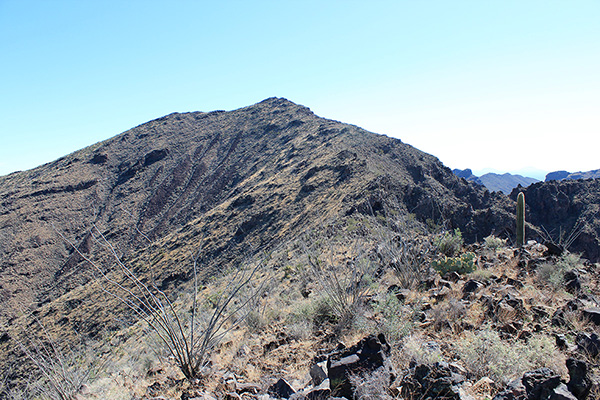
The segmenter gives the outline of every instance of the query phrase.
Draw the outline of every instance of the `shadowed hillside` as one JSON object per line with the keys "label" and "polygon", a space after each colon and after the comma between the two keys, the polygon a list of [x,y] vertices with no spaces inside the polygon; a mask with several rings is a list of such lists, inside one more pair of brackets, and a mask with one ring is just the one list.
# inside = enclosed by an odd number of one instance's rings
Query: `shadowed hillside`
{"label": "shadowed hillside", "polygon": [[519,191],[524,192],[528,209],[527,220],[533,224],[543,228],[555,243],[560,244],[572,237],[572,241],[569,250],[582,253],[590,260],[597,262],[600,258],[600,179],[574,180],[559,180],[535,183],[526,188],[517,188],[509,196],[515,200]]}

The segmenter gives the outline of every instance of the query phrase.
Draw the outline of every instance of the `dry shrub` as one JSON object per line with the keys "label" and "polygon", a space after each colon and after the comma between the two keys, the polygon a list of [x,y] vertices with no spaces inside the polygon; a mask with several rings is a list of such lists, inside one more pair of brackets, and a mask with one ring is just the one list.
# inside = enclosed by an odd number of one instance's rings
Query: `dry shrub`
{"label": "dry shrub", "polygon": [[26,397],[35,396],[51,400],[62,400],[74,398],[87,384],[95,379],[103,366],[100,360],[87,352],[85,343],[78,347],[68,347],[62,346],[56,341],[39,321],[34,319],[44,334],[40,337],[26,337],[18,341],[20,347],[23,352],[31,361],[37,370],[38,379],[29,383],[26,392],[19,392],[15,391],[10,394],[14,398],[18,398],[28,392]]}
{"label": "dry shrub", "polygon": [[370,257],[367,250],[361,240],[356,239],[348,245],[329,243],[329,246],[322,246],[321,241],[313,238],[311,243],[307,241],[303,244],[309,265],[309,269],[313,279],[319,286],[329,309],[323,315],[329,319],[330,311],[335,315],[339,328],[344,329],[352,325],[353,319],[364,302],[365,297],[370,293],[377,268],[377,264]]}
{"label": "dry shrub", "polygon": [[210,361],[211,354],[226,334],[241,324],[252,310],[257,298],[263,291],[266,278],[259,278],[267,259],[261,260],[248,268],[243,264],[232,269],[218,290],[206,296],[209,304],[204,305],[199,297],[198,256],[194,257],[192,265],[193,279],[193,289],[186,307],[182,307],[152,282],[148,282],[131,267],[124,263],[116,249],[94,224],[89,232],[93,240],[111,255],[118,274],[112,273],[80,251],[78,247],[61,235],[83,259],[93,267],[104,290],[116,298],[132,312],[139,320],[144,320],[158,337],[185,377],[191,382],[200,377]]}
{"label": "dry shrub", "polygon": [[566,252],[555,262],[547,262],[541,265],[538,268],[536,272],[536,280],[541,284],[549,286],[554,290],[558,290],[564,287],[564,276],[567,271],[580,267],[581,263],[580,256],[576,254]]}
{"label": "dry shrub", "polygon": [[353,375],[350,377],[350,381],[354,389],[354,398],[358,400],[389,400],[393,399],[389,391],[391,380],[390,370],[384,366],[377,369],[371,372],[367,372],[362,374]]}
{"label": "dry shrub", "polygon": [[383,265],[392,267],[398,280],[399,286],[403,288],[411,289],[415,288],[422,278],[427,275],[430,269],[429,265],[429,261],[435,252],[435,247],[428,237],[415,237],[413,232],[405,232],[397,234],[390,230],[385,228],[381,228],[378,233],[378,241],[377,252]]}
{"label": "dry shrub", "polygon": [[502,239],[491,235],[485,238],[484,239],[484,246],[489,249],[496,250],[496,249],[506,247],[507,243],[507,239]]}
{"label": "dry shrub", "polygon": [[398,357],[398,364],[401,365],[408,366],[412,362],[419,364],[432,364],[438,362],[444,361],[444,356],[440,347],[440,344],[424,336],[418,334],[409,336],[400,350]]}
{"label": "dry shrub", "polygon": [[467,310],[465,306],[461,301],[454,298],[452,298],[447,301],[433,307],[431,311],[431,316],[433,320],[433,325],[436,330],[440,330],[444,328],[448,328],[454,331],[461,331],[459,324],[467,314]]}
{"label": "dry shrub", "polygon": [[558,372],[564,373],[564,356],[557,350],[553,340],[549,337],[544,335],[536,335],[529,339],[527,343],[516,341],[503,341],[495,330],[486,328],[475,333],[466,332],[465,337],[457,343],[456,350],[468,371],[474,374],[476,378],[489,377],[498,384],[504,384],[521,376],[524,372],[543,367],[548,367]]}

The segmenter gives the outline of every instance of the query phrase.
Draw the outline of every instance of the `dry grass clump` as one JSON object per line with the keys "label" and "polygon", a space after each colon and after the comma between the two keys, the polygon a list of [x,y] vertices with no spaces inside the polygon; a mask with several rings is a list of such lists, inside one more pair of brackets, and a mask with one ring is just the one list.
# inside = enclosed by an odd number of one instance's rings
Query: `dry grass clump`
{"label": "dry grass clump", "polygon": [[416,332],[406,338],[402,346],[394,352],[393,357],[396,365],[403,367],[407,366],[412,362],[419,364],[431,364],[445,360],[444,354],[439,343],[421,332]]}
{"label": "dry grass clump", "polygon": [[389,391],[390,381],[391,378],[389,369],[385,368],[379,368],[374,371],[352,376],[350,378],[354,391],[355,399],[360,400],[390,400],[394,398]]}
{"label": "dry grass clump", "polygon": [[447,328],[455,332],[460,332],[461,330],[460,324],[463,321],[467,314],[467,309],[461,301],[455,298],[450,298],[449,300],[432,307],[431,314],[434,329],[441,330]]}
{"label": "dry grass clump", "polygon": [[564,373],[564,356],[557,350],[553,340],[545,335],[537,335],[530,338],[526,343],[518,341],[503,341],[497,332],[489,328],[474,332],[466,332],[463,338],[456,344],[456,352],[468,370],[478,378],[488,377],[498,384],[502,385],[520,376],[527,371],[542,367],[549,367],[556,371]]}
{"label": "dry grass clump", "polygon": [[547,262],[539,266],[536,272],[536,279],[538,283],[548,286],[554,290],[559,290],[564,287],[564,276],[567,271],[580,267],[581,263],[580,256],[576,254],[566,252],[554,262]]}

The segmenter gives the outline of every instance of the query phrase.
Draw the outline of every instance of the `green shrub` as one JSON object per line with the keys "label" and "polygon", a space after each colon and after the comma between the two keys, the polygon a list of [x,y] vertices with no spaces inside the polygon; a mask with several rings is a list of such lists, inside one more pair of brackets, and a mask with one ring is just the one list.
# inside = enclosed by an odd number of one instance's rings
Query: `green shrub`
{"label": "green shrub", "polygon": [[439,251],[443,254],[448,257],[452,257],[456,254],[462,249],[464,242],[460,229],[456,228],[453,233],[449,232],[445,232],[442,236],[437,239],[436,242]]}
{"label": "green shrub", "polygon": [[376,304],[375,311],[381,314],[382,318],[379,322],[379,328],[391,344],[399,342],[414,330],[413,315],[416,310],[412,307],[402,305],[394,293],[381,294],[382,296]]}
{"label": "green shrub", "polygon": [[507,239],[501,239],[492,235],[490,235],[484,239],[484,246],[487,248],[495,250],[496,249],[500,248],[505,247],[507,243]]}
{"label": "green shrub", "polygon": [[439,275],[444,275],[449,272],[456,272],[460,274],[464,274],[473,272],[476,268],[474,261],[475,253],[469,252],[457,257],[450,257],[446,256],[440,259],[433,261],[432,264],[433,268],[441,274]]}

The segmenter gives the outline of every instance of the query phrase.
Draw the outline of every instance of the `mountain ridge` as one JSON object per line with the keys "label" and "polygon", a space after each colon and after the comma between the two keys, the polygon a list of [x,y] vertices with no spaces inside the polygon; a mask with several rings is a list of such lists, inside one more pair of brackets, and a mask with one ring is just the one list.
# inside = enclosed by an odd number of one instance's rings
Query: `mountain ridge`
{"label": "mountain ridge", "polygon": [[600,169],[596,169],[598,170],[582,171],[572,173],[564,170],[558,171],[554,171],[547,174],[545,180],[546,182],[554,180],[566,180],[589,179],[596,179],[600,178]]}
{"label": "mountain ridge", "polygon": [[[438,222],[445,219],[451,228],[461,226],[468,241],[491,233],[493,218],[485,218],[494,197],[477,187],[462,182],[435,158],[395,139],[371,133],[354,126],[317,117],[307,108],[279,98],[270,98],[254,105],[231,111],[175,113],[139,125],[114,137],[32,170],[0,178],[0,233],[5,239],[1,254],[2,299],[43,304],[88,281],[89,268],[56,233],[56,228],[80,248],[91,251],[93,246],[88,232],[92,223],[102,228],[116,247],[128,252],[145,247],[145,239],[158,240],[202,217],[216,220],[203,221],[221,241],[213,240],[206,251],[217,256],[254,243],[260,247],[265,228],[273,241],[298,228],[313,225],[325,217],[357,212],[379,212],[390,192],[403,213],[413,213],[423,220],[428,218]],[[510,230],[511,213],[494,206],[498,229]],[[217,207],[225,212],[221,215],[214,214]]]}
{"label": "mountain ridge", "polygon": [[[509,242],[515,235],[515,200],[517,191],[525,190],[528,221],[526,239],[540,239],[546,209],[553,209],[551,229],[570,226],[580,216],[589,220],[575,247],[598,257],[593,251],[598,242],[600,221],[594,219],[597,207],[595,182],[539,183],[513,191],[510,197],[459,178],[436,158],[396,139],[370,132],[359,127],[318,117],[307,108],[279,98],[270,98],[254,105],[231,111],[173,113],[139,125],[112,138],[83,149],[32,170],[0,177],[0,355],[7,361],[0,369],[4,376],[26,377],[29,368],[16,341],[25,333],[41,335],[41,323],[68,345],[78,342],[78,334],[103,345],[126,337],[125,328],[139,320],[98,282],[98,274],[83,257],[91,258],[119,283],[124,278],[113,261],[116,254],[136,276],[173,298],[186,294],[196,273],[203,288],[225,273],[242,267],[248,258],[288,245],[270,265],[273,271],[298,284],[303,282],[291,252],[298,251],[302,237],[316,231],[325,232],[323,246],[336,237],[335,225],[344,226],[347,233],[395,221],[394,240],[399,240],[402,225],[415,244],[424,239],[415,232],[434,232],[438,237],[465,240],[473,251],[481,248],[480,242],[491,233]],[[544,258],[540,245],[531,244],[528,251],[504,249],[502,258],[509,269],[520,263],[521,257]],[[355,260],[343,242],[344,264],[351,268]],[[482,266],[499,256],[479,255]],[[367,249],[374,260],[381,254],[378,246]],[[295,286],[298,296],[310,296]],[[198,261],[198,272],[191,266]]]}
{"label": "mountain ridge", "polygon": [[528,186],[531,184],[540,181],[537,179],[516,174],[506,173],[501,174],[497,173],[487,173],[480,176],[474,175],[471,169],[459,170],[461,169],[454,169],[453,172],[458,176],[486,187],[489,191],[500,191],[508,195],[510,194],[512,190],[518,186]]}

